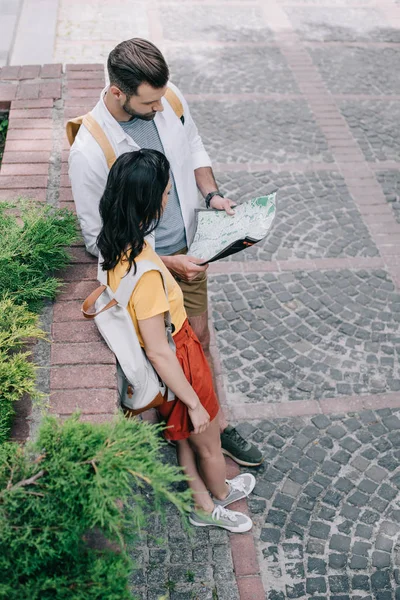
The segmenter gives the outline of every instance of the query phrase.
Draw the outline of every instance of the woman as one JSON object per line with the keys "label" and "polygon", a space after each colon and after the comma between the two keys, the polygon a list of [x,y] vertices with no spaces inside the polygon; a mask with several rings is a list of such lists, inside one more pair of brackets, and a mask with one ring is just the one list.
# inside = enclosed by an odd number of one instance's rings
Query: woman
{"label": "woman", "polygon": [[[159,271],[146,272],[140,279],[133,293],[128,307],[140,342],[153,366],[167,386],[174,392],[176,399],[158,408],[166,423],[165,437],[176,442],[178,463],[185,469],[194,498],[195,509],[188,518],[194,526],[216,525],[232,532],[244,532],[252,528],[252,522],[246,515],[224,508],[229,504],[247,496],[254,489],[255,479],[252,474],[243,474],[231,480],[226,480],[225,460],[221,451],[218,421],[218,403],[213,387],[211,372],[200,344],[188,322],[180,288],[146,239],[157,227],[167,202],[171,186],[168,161],[162,153],[154,150],[141,150],[121,155],[110,170],[106,187],[100,203],[100,212],[103,224],[97,243],[103,258],[102,268],[108,271],[108,282],[112,290],[116,290],[122,277],[141,260],[150,260],[162,268],[167,285],[168,301]],[[164,313],[169,310],[173,324],[176,355],[169,347],[165,333]]]}

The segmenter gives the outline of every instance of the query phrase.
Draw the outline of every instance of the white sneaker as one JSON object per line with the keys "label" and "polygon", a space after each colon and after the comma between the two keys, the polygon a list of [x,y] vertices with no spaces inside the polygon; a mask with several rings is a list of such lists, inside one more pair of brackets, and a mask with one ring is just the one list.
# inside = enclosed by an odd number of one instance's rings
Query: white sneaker
{"label": "white sneaker", "polygon": [[213,497],[214,504],[224,507],[236,501],[246,497],[252,492],[254,488],[256,483],[256,479],[252,474],[248,473],[244,473],[239,475],[232,479],[226,481],[230,489],[228,496],[224,500],[219,500]]}
{"label": "white sneaker", "polygon": [[227,509],[221,506],[216,506],[211,514],[192,512],[189,516],[189,520],[191,524],[198,527],[213,526],[220,527],[234,533],[240,533],[249,531],[252,528],[253,524],[250,518],[245,514]]}

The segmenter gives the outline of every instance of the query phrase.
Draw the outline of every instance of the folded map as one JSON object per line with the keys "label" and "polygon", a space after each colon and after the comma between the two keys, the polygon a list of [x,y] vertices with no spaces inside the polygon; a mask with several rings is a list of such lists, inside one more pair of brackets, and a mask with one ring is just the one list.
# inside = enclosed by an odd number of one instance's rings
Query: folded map
{"label": "folded map", "polygon": [[229,215],[224,211],[200,209],[196,209],[197,228],[193,241],[188,251],[189,255],[204,259],[204,264],[215,261],[236,253],[251,246],[265,238],[270,230],[276,214],[276,190],[266,196],[255,198],[236,206],[234,215]]}

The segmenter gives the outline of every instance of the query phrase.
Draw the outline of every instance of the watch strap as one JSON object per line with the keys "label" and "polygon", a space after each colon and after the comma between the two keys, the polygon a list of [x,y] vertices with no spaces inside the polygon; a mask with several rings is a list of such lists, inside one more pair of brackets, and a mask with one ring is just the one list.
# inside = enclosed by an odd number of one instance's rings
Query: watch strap
{"label": "watch strap", "polygon": [[218,189],[207,194],[206,198],[205,196],[205,200],[206,208],[209,209],[210,207],[210,203],[212,198],[217,195],[218,196],[222,198],[224,198],[224,196],[220,191],[219,193]]}

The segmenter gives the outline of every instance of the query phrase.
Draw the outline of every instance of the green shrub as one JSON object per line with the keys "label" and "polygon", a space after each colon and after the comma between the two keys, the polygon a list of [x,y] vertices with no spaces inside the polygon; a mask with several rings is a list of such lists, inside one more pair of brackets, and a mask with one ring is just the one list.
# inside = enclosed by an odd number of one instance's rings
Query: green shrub
{"label": "green shrub", "polygon": [[4,113],[3,113],[1,114],[0,115],[0,165],[1,165],[4,149],[6,140],[6,136],[9,122],[8,119],[8,115]]}
{"label": "green shrub", "polygon": [[76,217],[69,210],[59,210],[38,202],[20,200],[13,203],[0,203],[0,445],[8,438],[14,410],[14,402],[26,394],[32,397],[36,396],[35,383],[35,366],[30,359],[30,353],[23,350],[28,340],[36,340],[45,336],[37,324],[37,316],[30,311],[37,312],[42,306],[44,298],[53,299],[61,283],[52,273],[68,264],[70,259],[66,248],[76,239]]}
{"label": "green shrub", "polygon": [[[134,542],[144,522],[144,509],[148,514],[152,509],[162,513],[166,501],[171,502],[182,512],[189,510],[190,491],[176,493],[171,486],[185,479],[178,467],[162,463],[160,455],[161,440],[156,427],[145,422],[117,418],[111,423],[96,425],[79,422],[75,415],[62,425],[53,418],[46,418],[34,447],[27,450],[12,444],[5,444],[0,450],[0,599],[13,600],[127,600],[132,598],[128,586],[128,578],[132,565],[126,550],[126,541]],[[104,537],[115,546],[114,550],[93,548],[84,539],[95,528],[101,530]]]}
{"label": "green shrub", "polygon": [[8,297],[0,300],[0,444],[4,442],[8,437],[14,410],[13,406],[15,401],[21,398],[24,394],[28,394],[32,397],[36,396],[35,383],[35,365],[29,360],[30,352],[21,350],[30,339],[44,338],[44,334],[37,325],[38,316],[27,310],[25,305],[18,306]]}
{"label": "green shrub", "polygon": [[12,204],[0,202],[0,298],[6,293],[18,304],[25,302],[31,310],[37,311],[41,308],[44,298],[53,299],[60,285],[59,280],[53,276],[54,271],[64,268],[71,261],[66,248],[75,241],[77,235],[76,218],[72,212],[66,209],[56,209],[46,204],[30,201],[20,200]]}

